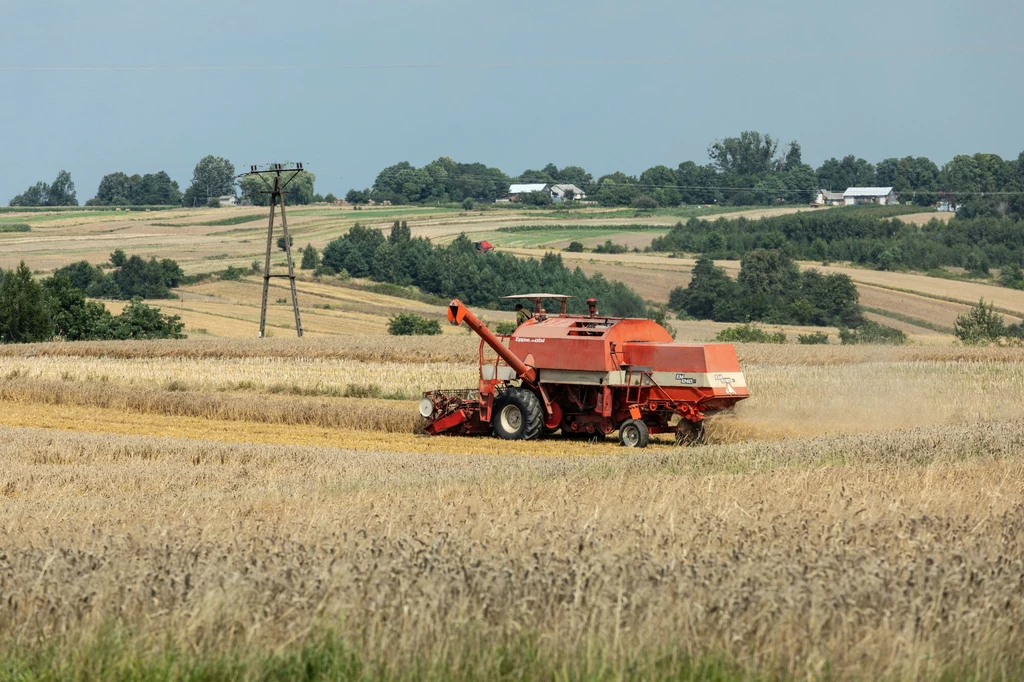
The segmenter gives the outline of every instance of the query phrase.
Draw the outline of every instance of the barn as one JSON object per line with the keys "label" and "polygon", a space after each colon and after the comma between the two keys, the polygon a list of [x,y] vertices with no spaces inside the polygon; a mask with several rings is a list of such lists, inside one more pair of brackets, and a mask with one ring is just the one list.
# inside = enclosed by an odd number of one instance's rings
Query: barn
{"label": "barn", "polygon": [[846,190],[843,195],[844,205],[851,206],[851,205],[874,204],[881,205],[898,204],[898,196],[893,187],[851,187]]}

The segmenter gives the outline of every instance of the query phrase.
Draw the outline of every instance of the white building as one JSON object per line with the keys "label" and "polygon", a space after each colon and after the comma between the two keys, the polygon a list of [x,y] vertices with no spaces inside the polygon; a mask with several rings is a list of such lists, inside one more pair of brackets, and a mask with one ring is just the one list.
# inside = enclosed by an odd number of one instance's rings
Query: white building
{"label": "white building", "polygon": [[510,185],[508,193],[508,199],[512,201],[517,201],[521,195],[536,192],[546,192],[551,196],[553,203],[558,203],[569,199],[570,195],[573,201],[577,201],[585,199],[586,195],[580,188],[572,184],[530,183],[523,184],[514,184]]}
{"label": "white building", "polygon": [[813,202],[814,205],[823,206],[833,206],[844,205],[844,194],[841,192],[834,192],[822,189],[817,194]]}
{"label": "white building", "polygon": [[229,195],[225,195],[218,198],[219,206],[223,207],[238,206],[238,199],[234,196]]}
{"label": "white building", "polygon": [[510,185],[508,194],[510,200],[514,201],[518,200],[521,195],[536,192],[547,191],[551,186],[550,184],[542,183],[527,183],[525,184],[514,184]]}
{"label": "white building", "polygon": [[886,205],[898,203],[898,197],[893,187],[850,187],[843,193],[844,205],[848,206],[852,205],[871,204]]}
{"label": "white building", "polygon": [[550,193],[555,204],[565,200],[580,201],[586,198],[585,193],[578,187],[573,184],[555,184],[550,187]]}

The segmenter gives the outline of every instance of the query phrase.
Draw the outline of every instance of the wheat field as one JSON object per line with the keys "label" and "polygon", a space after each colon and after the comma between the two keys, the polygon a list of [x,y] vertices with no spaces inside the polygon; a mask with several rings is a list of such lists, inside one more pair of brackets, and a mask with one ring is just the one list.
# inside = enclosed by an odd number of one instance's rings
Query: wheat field
{"label": "wheat field", "polygon": [[416,393],[443,384],[473,385],[477,342],[456,334],[440,346],[431,339],[368,337],[0,346],[0,680],[411,679],[1016,680],[1024,672],[1024,420],[1024,350],[1013,348],[740,345],[738,350],[753,398],[709,424],[708,444],[684,449],[662,439],[644,451],[624,451],[615,440],[522,442],[417,436]]}

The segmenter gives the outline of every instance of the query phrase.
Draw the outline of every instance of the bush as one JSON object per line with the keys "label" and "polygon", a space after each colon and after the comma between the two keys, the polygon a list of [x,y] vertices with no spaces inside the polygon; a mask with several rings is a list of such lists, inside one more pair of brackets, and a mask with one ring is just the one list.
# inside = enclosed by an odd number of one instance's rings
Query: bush
{"label": "bush", "polygon": [[474,207],[474,201],[470,198],[466,198],[462,203],[462,208],[466,211],[472,211]]}
{"label": "bush", "polygon": [[571,252],[578,253],[583,252],[585,247],[581,242],[577,241],[573,241],[567,246],[566,251]]}
{"label": "bush", "polygon": [[999,281],[1002,286],[1013,289],[1024,290],[1024,273],[1019,266],[1015,264],[1011,264],[1002,268],[1000,272]]}
{"label": "bush", "polygon": [[[278,250],[285,251],[286,249],[285,239],[283,235],[278,238],[276,243]],[[288,241],[288,246],[290,247],[294,245],[294,238],[289,234]]]}
{"label": "bush", "polygon": [[232,281],[239,280],[249,272],[243,268],[237,268],[233,266],[230,266],[220,274],[220,279]]}
{"label": "bush", "polygon": [[304,270],[316,270],[320,263],[320,257],[318,251],[310,244],[307,245],[303,251],[300,268]]}
{"label": "bush", "polygon": [[516,322],[509,322],[503,321],[497,323],[494,328],[494,333],[501,335],[511,335],[517,328]]}
{"label": "bush", "polygon": [[626,253],[628,249],[622,245],[612,243],[611,240],[607,240],[603,245],[599,245],[594,248],[594,253],[615,254],[619,254]]}
{"label": "bush", "polygon": [[115,331],[115,338],[122,339],[178,339],[185,338],[183,332],[184,325],[177,315],[168,316],[161,313],[159,308],[150,307],[139,299],[134,297],[125,307],[120,315],[115,318],[117,323]]}
{"label": "bush", "polygon": [[823,345],[828,343],[828,335],[822,332],[816,332],[809,334],[804,334],[798,335],[797,339],[799,344],[808,345]]}
{"label": "bush", "polygon": [[985,304],[983,299],[969,311],[958,316],[954,326],[954,334],[961,342],[971,345],[980,345],[998,342],[1007,332],[1003,317],[995,313],[993,304]]}
{"label": "bush", "polygon": [[631,203],[632,207],[640,211],[648,211],[656,209],[659,207],[658,202],[648,195],[639,195],[633,199]]}
{"label": "bush", "polygon": [[781,330],[771,333],[767,332],[758,326],[749,323],[743,325],[727,328],[720,331],[717,335],[715,340],[721,342],[760,343],[779,344],[783,344],[787,343],[787,338],[785,333]]}
{"label": "bush", "polygon": [[904,345],[907,341],[907,336],[903,331],[868,320],[856,329],[840,328],[840,340],[843,345],[863,344]]}
{"label": "bush", "polygon": [[9,223],[5,224],[0,224],[0,233],[25,232],[29,232],[31,228],[29,224],[19,223]]}
{"label": "bush", "polygon": [[219,208],[220,204],[219,199],[215,197],[210,197],[207,201],[206,206],[209,208]]}
{"label": "bush", "polygon": [[442,334],[440,324],[437,320],[431,320],[415,314],[409,313],[401,313],[389,319],[388,330],[390,335],[437,335]]}

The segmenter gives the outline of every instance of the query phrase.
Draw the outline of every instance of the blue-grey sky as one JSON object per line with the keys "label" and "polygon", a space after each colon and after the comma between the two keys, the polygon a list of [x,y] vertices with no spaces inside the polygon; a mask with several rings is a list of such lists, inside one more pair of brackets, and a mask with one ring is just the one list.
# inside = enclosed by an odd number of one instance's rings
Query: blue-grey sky
{"label": "blue-grey sky", "polygon": [[[654,0],[572,2],[524,0],[502,3],[475,0],[277,1],[3,0],[0,14],[0,202],[67,168],[76,182],[80,202],[92,197],[103,174],[166,171],[186,189],[195,162],[208,153],[227,157],[239,168],[275,160],[300,160],[317,175],[317,191],[338,193],[371,184],[378,169],[405,159],[419,166],[441,155],[498,166],[511,175],[549,163],[582,165],[596,176],[617,170],[635,174],[652,165],[706,160],[709,141],[750,129],[801,142],[808,163],[853,153],[874,162],[889,156],[924,155],[941,164],[960,153],[990,152],[1014,159],[1024,148],[1024,5],[1015,0],[936,3],[931,0],[860,0],[854,3]],[[38,67],[161,67],[155,70],[43,70]],[[257,67],[269,65],[298,67],[280,70],[189,70],[185,67]],[[344,67],[475,64],[467,68],[348,68]]]}

